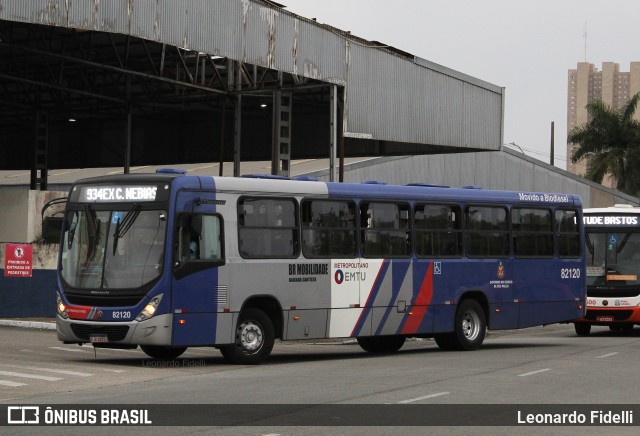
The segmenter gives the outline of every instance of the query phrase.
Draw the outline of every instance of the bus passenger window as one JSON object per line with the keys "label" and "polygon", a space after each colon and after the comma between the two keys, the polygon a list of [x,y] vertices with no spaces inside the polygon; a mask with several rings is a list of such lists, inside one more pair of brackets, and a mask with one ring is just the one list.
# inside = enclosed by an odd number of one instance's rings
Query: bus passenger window
{"label": "bus passenger window", "polygon": [[302,213],[302,248],[304,256],[308,258],[349,257],[355,257],[356,241],[356,230],[355,203],[347,201],[312,200],[303,200],[301,205]]}
{"label": "bus passenger window", "polygon": [[555,227],[558,243],[558,256],[572,258],[580,257],[581,253],[580,233],[576,210],[556,210],[555,215]]}
{"label": "bus passenger window", "polygon": [[414,215],[416,246],[416,254],[420,257],[456,257],[462,255],[461,212],[459,206],[422,204],[417,204],[415,208]]}
{"label": "bus passenger window", "polygon": [[373,258],[398,257],[405,257],[411,254],[411,244],[409,220],[409,204],[403,204],[375,202],[361,203],[360,208],[361,232],[361,251],[363,256]]}
{"label": "bus passenger window", "polygon": [[512,220],[514,254],[518,257],[552,257],[554,254],[553,235],[552,218],[551,211],[546,209],[539,209],[514,207],[511,212]]}
{"label": "bus passenger window", "polygon": [[240,255],[244,258],[294,258],[298,256],[299,250],[299,244],[297,210],[297,202],[293,199],[271,198],[251,198],[245,197],[238,200],[238,242]]}
{"label": "bus passenger window", "polygon": [[465,237],[467,254],[471,257],[505,257],[509,255],[509,232],[506,208],[500,207],[488,207],[468,206],[465,212]]}

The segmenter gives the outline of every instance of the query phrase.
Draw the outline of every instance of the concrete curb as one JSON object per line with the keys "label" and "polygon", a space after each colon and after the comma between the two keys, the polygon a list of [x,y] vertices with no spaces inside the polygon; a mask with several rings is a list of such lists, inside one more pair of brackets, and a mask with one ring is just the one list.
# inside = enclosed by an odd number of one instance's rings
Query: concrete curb
{"label": "concrete curb", "polygon": [[0,326],[7,326],[25,328],[38,329],[51,330],[55,330],[56,326],[55,322],[44,322],[32,321],[10,320],[0,320]]}

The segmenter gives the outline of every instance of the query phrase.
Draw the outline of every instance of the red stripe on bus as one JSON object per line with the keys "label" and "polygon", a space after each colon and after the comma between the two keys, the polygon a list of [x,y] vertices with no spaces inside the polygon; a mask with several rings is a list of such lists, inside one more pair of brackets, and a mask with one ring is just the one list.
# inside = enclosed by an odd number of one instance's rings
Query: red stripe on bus
{"label": "red stripe on bus", "polygon": [[426,314],[433,295],[433,263],[430,264],[424,278],[419,292],[415,301],[410,309],[411,315],[407,317],[407,320],[401,332],[403,334],[417,333],[420,326]]}

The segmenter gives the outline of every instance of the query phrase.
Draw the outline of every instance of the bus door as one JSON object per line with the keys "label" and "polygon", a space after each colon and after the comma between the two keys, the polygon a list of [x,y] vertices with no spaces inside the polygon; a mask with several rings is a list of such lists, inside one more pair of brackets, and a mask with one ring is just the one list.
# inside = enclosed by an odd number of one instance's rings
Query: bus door
{"label": "bus door", "polygon": [[219,304],[226,303],[227,297],[226,293],[227,289],[219,283],[219,267],[224,264],[223,249],[223,225],[221,216],[216,213],[215,193],[193,192],[178,192],[177,207],[173,237],[173,262],[172,295],[171,307],[174,314],[172,346],[209,345],[216,343],[216,330]]}

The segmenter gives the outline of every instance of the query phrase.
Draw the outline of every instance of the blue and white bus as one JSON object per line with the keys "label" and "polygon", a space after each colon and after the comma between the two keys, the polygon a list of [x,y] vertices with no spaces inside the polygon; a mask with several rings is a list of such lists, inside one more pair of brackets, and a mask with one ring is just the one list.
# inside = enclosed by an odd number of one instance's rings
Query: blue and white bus
{"label": "blue and white bus", "polygon": [[283,179],[261,176],[235,178],[192,176],[178,170],[165,169],[153,174],[107,176],[77,181],[70,190],[65,214],[59,262],[57,334],[62,343],[90,343],[98,347],[140,348],[153,358],[176,358],[189,347],[215,346],[229,362],[255,365],[268,357],[276,339],[356,338],[361,347],[368,352],[394,352],[410,337],[433,337],[441,349],[474,350],[481,346],[487,329],[513,329],[574,320],[585,315],[585,283],[581,200],[575,195],[534,192],[513,192],[423,185],[395,186],[378,183],[355,184]]}

